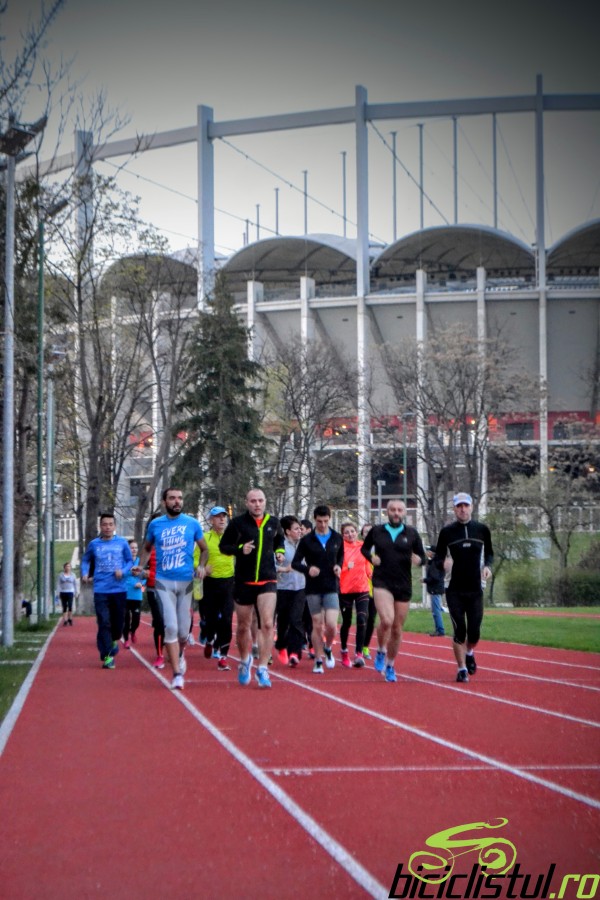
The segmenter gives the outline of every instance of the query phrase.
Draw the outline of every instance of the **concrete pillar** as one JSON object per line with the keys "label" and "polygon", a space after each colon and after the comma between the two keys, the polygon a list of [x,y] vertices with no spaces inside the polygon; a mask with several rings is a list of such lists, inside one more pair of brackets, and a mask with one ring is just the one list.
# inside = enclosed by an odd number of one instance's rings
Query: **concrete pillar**
{"label": "concrete pillar", "polygon": [[300,278],[300,296],[301,304],[300,308],[301,314],[301,339],[304,346],[314,338],[315,328],[315,322],[314,313],[310,307],[309,301],[315,297],[315,280],[306,276]]}
{"label": "concrete pillar", "polygon": [[368,144],[367,121],[367,93],[364,87],[356,86],[356,114],[355,118],[356,140],[357,243],[357,361],[358,377],[357,392],[358,396],[357,409],[357,451],[358,515],[359,521],[370,521],[371,499],[371,464],[370,421],[367,392],[367,346],[368,326],[366,304],[366,298],[370,290],[369,223],[368,196]]}
{"label": "concrete pillar", "polygon": [[254,331],[255,327],[256,308],[256,304],[262,301],[264,297],[264,286],[261,282],[253,281],[247,281],[247,327],[249,330],[248,351],[248,355],[251,360],[255,359],[255,335]]}
{"label": "concrete pillar", "polygon": [[214,282],[215,257],[214,242],[214,154],[212,141],[208,136],[209,127],[213,120],[213,109],[200,104],[197,109],[197,155],[198,177],[198,282],[197,286],[198,308],[203,308],[206,295],[211,293]]}
{"label": "concrete pillar", "polygon": [[[486,516],[488,508],[488,429],[487,418],[480,416],[476,423],[478,445],[482,448],[479,462],[480,488],[479,508],[478,515]],[[486,269],[478,266],[476,275],[477,281],[477,333],[478,349],[481,361],[480,376],[483,380],[486,352],[486,343],[487,333],[485,295],[486,277]]]}

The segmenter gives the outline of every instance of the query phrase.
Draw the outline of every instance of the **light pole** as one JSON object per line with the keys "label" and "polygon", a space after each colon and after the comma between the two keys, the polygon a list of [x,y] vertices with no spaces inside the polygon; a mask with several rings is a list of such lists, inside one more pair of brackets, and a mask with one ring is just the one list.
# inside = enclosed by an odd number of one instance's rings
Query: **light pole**
{"label": "light pole", "polygon": [[378,514],[378,524],[380,524],[382,519],[381,515],[382,503],[382,489],[386,484],[386,480],[377,480],[377,492]]}
{"label": "light pole", "polygon": [[43,566],[44,556],[43,550],[44,536],[43,509],[43,438],[44,384],[44,278],[45,244],[44,238],[45,222],[55,216],[68,205],[68,200],[62,199],[47,209],[40,208],[38,226],[38,308],[37,312],[38,338],[37,404],[37,491],[36,500],[37,522],[37,611],[38,619],[45,617],[46,605],[44,601],[45,591]]}
{"label": "light pole", "polygon": [[45,127],[46,117],[29,126],[17,125],[11,114],[8,130],[0,136],[0,151],[7,156],[6,171],[5,289],[4,324],[4,370],[3,439],[3,524],[2,528],[3,546],[2,569],[2,645],[11,647],[14,641],[14,335],[14,262],[15,240],[15,172],[17,159],[23,158],[24,147]]}

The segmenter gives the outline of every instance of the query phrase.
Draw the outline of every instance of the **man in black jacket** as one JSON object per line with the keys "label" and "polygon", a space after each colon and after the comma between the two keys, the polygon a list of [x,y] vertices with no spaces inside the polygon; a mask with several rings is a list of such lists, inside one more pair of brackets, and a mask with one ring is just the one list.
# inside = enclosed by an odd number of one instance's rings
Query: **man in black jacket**
{"label": "man in black jacket", "polygon": [[450,581],[446,591],[446,600],[454,630],[453,648],[458,667],[456,681],[469,682],[469,676],[475,674],[477,667],[473,650],[480,638],[480,631],[483,614],[483,587],[490,576],[493,559],[493,551],[490,530],[485,524],[472,520],[472,498],[468,493],[458,492],[453,499],[456,521],[442,528],[438,538],[434,560],[443,565],[446,571],[451,571]]}
{"label": "man in black jacket", "polygon": [[259,654],[255,678],[260,688],[271,688],[271,683],[268,672],[268,665],[273,643],[273,626],[276,601],[277,579],[276,562],[284,559],[284,534],[278,519],[265,513],[266,499],[262,489],[251,489],[246,496],[247,512],[232,519],[223,534],[219,548],[221,553],[235,556],[235,604],[237,620],[237,643],[241,660],[238,669],[238,680],[241,685],[248,685],[251,679],[252,655],[252,638],[251,629],[253,608],[256,607],[259,625],[258,641]]}
{"label": "man in black jacket", "polygon": [[[319,505],[314,510],[315,529],[301,538],[292,563],[293,569],[304,574],[306,578],[306,600],[313,621],[312,641],[315,657],[313,672],[317,674],[324,674],[323,662],[328,669],[335,666],[332,645],[336,633],[339,610],[339,579],[344,556],[343,541],[341,534],[330,528],[331,511],[327,505]],[[325,634],[325,644],[323,640],[323,630]]]}
{"label": "man in black jacket", "polygon": [[412,565],[424,565],[426,561],[425,551],[418,531],[405,523],[406,509],[404,501],[393,499],[387,503],[388,523],[374,526],[366,536],[360,552],[374,565],[372,579],[375,603],[380,622],[377,630],[378,646],[373,668],[385,675],[386,682],[397,682],[394,662],[401,643],[403,627],[407,617],[412,593]]}

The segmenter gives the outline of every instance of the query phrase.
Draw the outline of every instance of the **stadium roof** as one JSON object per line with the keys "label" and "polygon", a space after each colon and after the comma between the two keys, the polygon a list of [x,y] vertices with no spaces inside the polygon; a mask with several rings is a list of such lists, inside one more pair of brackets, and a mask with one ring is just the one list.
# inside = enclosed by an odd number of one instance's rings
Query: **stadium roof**
{"label": "stadium roof", "polygon": [[486,226],[474,225],[451,225],[434,227],[418,231],[404,237],[385,248],[373,262],[373,274],[378,278],[412,276],[417,268],[422,268],[432,275],[473,275],[478,266],[484,266],[489,274],[508,275],[532,274],[535,270],[533,250],[524,243],[505,233]]}
{"label": "stadium roof", "polygon": [[552,246],[548,251],[547,266],[547,273],[556,275],[569,274],[598,275],[600,268],[600,219],[596,219],[576,228],[569,232]]}
{"label": "stadium roof", "polygon": [[327,234],[311,234],[304,236],[285,237],[278,236],[260,240],[246,246],[231,256],[222,266],[222,271],[227,275],[229,285],[235,289],[236,285],[244,286],[248,280],[280,284],[297,283],[300,276],[313,277],[319,284],[354,283],[356,278],[356,242],[348,238]]}

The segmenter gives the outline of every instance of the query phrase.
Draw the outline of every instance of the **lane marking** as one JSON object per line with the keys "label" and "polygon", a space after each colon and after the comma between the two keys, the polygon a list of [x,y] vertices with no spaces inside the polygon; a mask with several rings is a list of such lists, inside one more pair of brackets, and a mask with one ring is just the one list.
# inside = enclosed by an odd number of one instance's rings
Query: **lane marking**
{"label": "lane marking", "polygon": [[272,673],[276,678],[353,710],[417,736],[443,747],[467,756],[491,767],[540,786],[593,808],[600,809],[600,801],[579,792],[570,789],[549,780],[542,778],[483,753],[479,753],[456,743],[426,732],[420,728],[401,722],[386,715],[364,707],[306,684],[276,673]]}
{"label": "lane marking", "polygon": [[28,695],[45,656],[51,640],[57,629],[56,625],[48,636],[39,654],[33,663],[29,672],[23,682],[9,710],[0,727],[0,758],[5,750],[4,749],[21,712]]}
{"label": "lane marking", "polygon": [[[491,667],[484,665],[485,671],[497,674],[510,676],[516,678],[522,678],[530,680],[542,682],[547,684],[549,680],[549,676],[533,675],[512,670],[504,670]],[[561,680],[551,677],[552,685],[559,685],[566,686],[573,689],[588,690],[594,692],[600,692],[600,686],[587,685],[571,681]],[[419,653],[409,653],[409,658],[435,662],[442,665],[447,664],[451,660],[444,660]],[[483,651],[480,656],[484,659],[485,655]],[[401,650],[398,658],[402,656]]]}
{"label": "lane marking", "polygon": [[[279,776],[296,775],[361,773],[366,774],[391,773],[435,773],[485,771],[489,771],[489,766],[472,764],[462,766],[454,765],[448,766],[418,765],[396,766],[324,766],[302,767],[266,767],[262,770]],[[557,771],[600,771],[600,766],[592,764],[588,765],[573,764],[557,765],[533,764],[535,765],[520,765],[519,768],[532,771],[540,770]]]}
{"label": "lane marking", "polygon": [[132,649],[132,653],[167,689],[211,735],[285,810],[348,874],[361,887],[373,897],[387,897],[390,891],[381,884],[338,842],[309,815],[274,781],[190,702],[183,692],[172,691],[166,678],[139,654],[137,650]]}
{"label": "lane marking", "polygon": [[[590,720],[564,713],[496,696],[468,691],[451,684],[443,684],[403,673],[402,671],[401,676],[407,680],[425,684],[458,693],[465,697],[469,697],[475,699],[482,699],[538,713],[538,714],[547,715],[578,724],[581,724],[589,727],[600,728],[600,721]],[[486,667],[485,671],[489,671]]]}
{"label": "lane marking", "polygon": [[[589,665],[582,663],[578,663],[547,659],[541,659],[508,653],[502,653],[493,650],[481,649],[481,656],[498,656],[503,659],[514,659],[531,663],[537,663],[545,665],[556,665],[571,668],[580,668],[600,673],[600,666]],[[403,643],[411,644],[411,645],[433,649],[433,645],[426,642],[415,641],[411,638],[403,639]],[[557,653],[562,648],[552,648],[540,647],[540,645],[526,645],[540,649],[556,649]],[[451,639],[451,635],[445,636]],[[585,652],[583,651],[571,651],[574,652]],[[416,633],[411,632],[412,636]]]}

